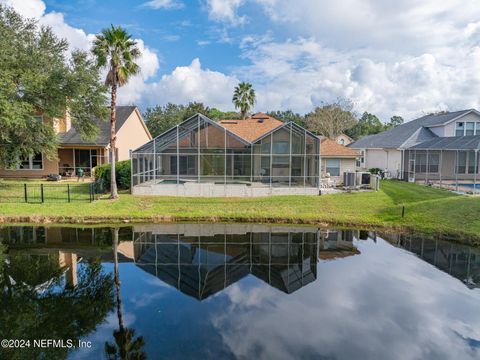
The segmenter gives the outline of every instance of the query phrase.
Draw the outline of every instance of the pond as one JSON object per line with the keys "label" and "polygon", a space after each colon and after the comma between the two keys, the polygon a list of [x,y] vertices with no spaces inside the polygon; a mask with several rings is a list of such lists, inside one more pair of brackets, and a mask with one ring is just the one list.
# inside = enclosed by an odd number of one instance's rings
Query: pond
{"label": "pond", "polygon": [[384,234],[357,230],[275,226],[256,224],[153,224],[119,228],[0,227],[2,247],[0,254],[0,339],[22,339],[24,344],[13,343],[0,350],[0,358],[91,359],[128,356],[137,359],[415,359],[480,359],[480,249],[417,235]]}

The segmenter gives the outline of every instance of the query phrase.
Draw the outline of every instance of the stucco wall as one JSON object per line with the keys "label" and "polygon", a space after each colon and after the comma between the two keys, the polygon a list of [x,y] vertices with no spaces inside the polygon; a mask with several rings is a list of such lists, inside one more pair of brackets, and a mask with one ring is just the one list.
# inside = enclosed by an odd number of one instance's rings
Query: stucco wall
{"label": "stucco wall", "polygon": [[117,141],[116,146],[118,150],[118,157],[117,161],[125,160],[129,159],[130,151],[135,149],[146,143],[152,139],[147,132],[142,124],[142,121],[137,112],[138,111],[133,111],[129,117],[117,133]]}
{"label": "stucco wall", "polygon": [[330,178],[335,181],[339,185],[343,183],[343,176],[344,172],[349,171],[355,171],[356,167],[356,160],[351,158],[343,158],[325,157],[321,157],[321,162],[322,172],[321,170],[322,177],[325,177],[326,173],[326,167],[327,159],[336,159],[340,160],[340,175],[338,176],[331,176]]}
{"label": "stucco wall", "polygon": [[387,169],[389,172],[391,177],[396,177],[398,172],[401,170],[401,165],[402,155],[400,150],[392,149],[367,149],[365,153],[365,169],[374,168]]}

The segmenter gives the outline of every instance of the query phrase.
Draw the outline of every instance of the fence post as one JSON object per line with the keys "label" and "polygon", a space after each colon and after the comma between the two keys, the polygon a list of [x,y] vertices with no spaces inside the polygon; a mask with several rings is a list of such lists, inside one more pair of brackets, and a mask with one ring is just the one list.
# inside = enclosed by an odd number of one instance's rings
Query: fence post
{"label": "fence post", "polygon": [[24,183],[24,195],[25,203],[28,203],[28,196],[27,187],[27,183]]}
{"label": "fence post", "polygon": [[40,184],[41,196],[41,202],[44,203],[44,189],[43,184]]}
{"label": "fence post", "polygon": [[70,186],[70,184],[67,184],[67,189],[68,199],[68,203],[72,202],[71,201]]}
{"label": "fence post", "polygon": [[94,195],[93,192],[93,183],[90,183],[90,202],[93,202]]}

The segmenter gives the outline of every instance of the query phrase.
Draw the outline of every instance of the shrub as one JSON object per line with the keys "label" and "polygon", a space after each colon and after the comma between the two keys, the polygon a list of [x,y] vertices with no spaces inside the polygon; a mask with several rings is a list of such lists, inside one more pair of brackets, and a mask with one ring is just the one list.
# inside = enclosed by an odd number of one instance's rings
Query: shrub
{"label": "shrub", "polygon": [[[130,160],[124,160],[116,163],[116,179],[117,185],[119,189],[129,189],[131,185],[131,164]],[[105,164],[95,167],[95,180],[103,185],[106,191],[110,189],[111,173],[111,164]]]}
{"label": "shrub", "polygon": [[369,168],[368,171],[369,172],[372,174],[380,175],[383,171],[382,169],[378,168]]}

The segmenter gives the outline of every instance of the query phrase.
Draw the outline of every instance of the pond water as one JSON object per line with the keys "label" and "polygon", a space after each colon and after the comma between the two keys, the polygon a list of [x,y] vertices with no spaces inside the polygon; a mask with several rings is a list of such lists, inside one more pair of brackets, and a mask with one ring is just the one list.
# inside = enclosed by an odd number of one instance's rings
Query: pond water
{"label": "pond water", "polygon": [[[354,230],[236,224],[166,224],[125,227],[117,231],[106,228],[0,227],[0,238],[3,248],[0,254],[0,339],[30,339],[30,347],[0,349],[0,359],[61,358],[77,359],[124,358],[175,359],[480,359],[480,249],[418,236],[390,235]],[[64,342],[35,348],[33,340],[54,339]],[[80,338],[82,347],[72,348]]]}

